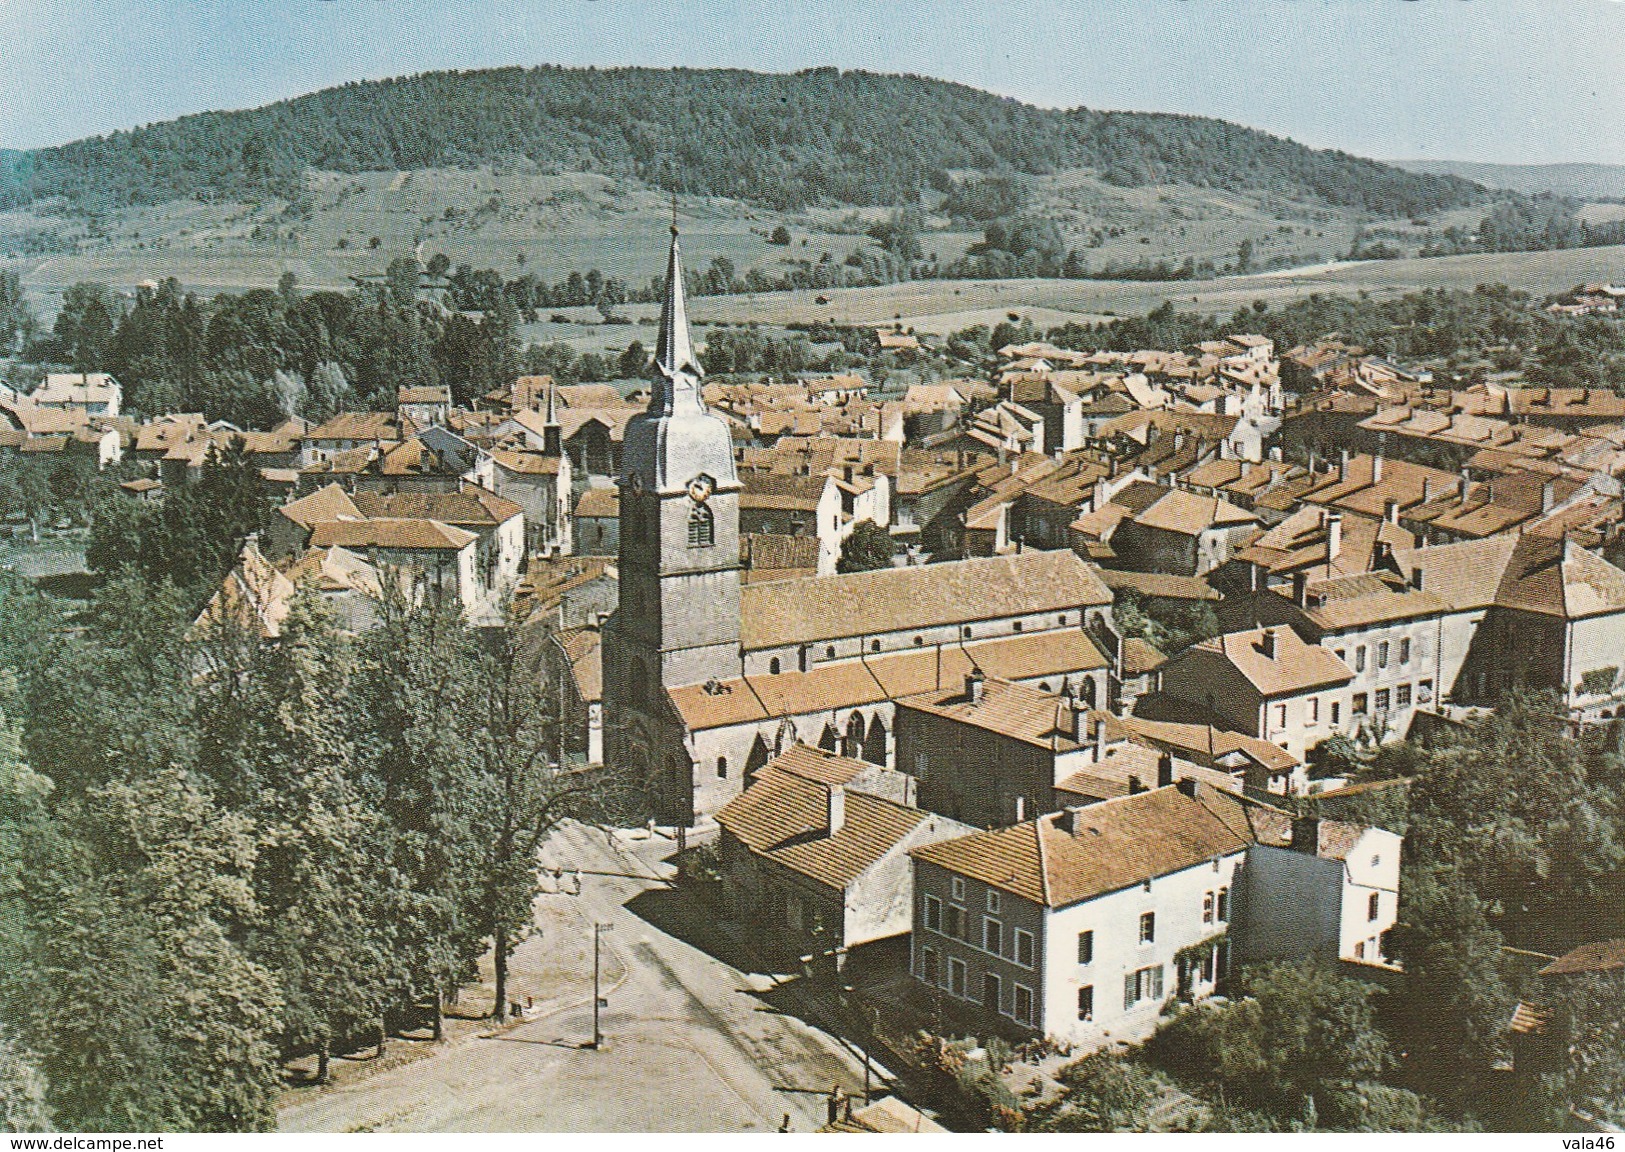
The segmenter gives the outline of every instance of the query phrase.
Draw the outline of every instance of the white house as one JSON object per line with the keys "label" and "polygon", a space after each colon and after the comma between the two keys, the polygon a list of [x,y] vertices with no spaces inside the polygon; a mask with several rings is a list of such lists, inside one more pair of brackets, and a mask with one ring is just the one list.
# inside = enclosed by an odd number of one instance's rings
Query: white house
{"label": "white house", "polygon": [[121,407],[122,388],[118,381],[108,373],[50,373],[29,397],[39,407],[78,412],[88,415],[117,416]]}
{"label": "white house", "polygon": [[1113,1042],[1139,1042],[1155,1031],[1170,1001],[1203,999],[1223,986],[1233,959],[1321,957],[1383,964],[1383,939],[1397,912],[1400,837],[1381,830],[1329,821],[1294,821],[1290,814],[1186,778],[1174,784],[915,849],[915,917],[910,974],[998,1028],[1043,1036],[1090,1051]]}

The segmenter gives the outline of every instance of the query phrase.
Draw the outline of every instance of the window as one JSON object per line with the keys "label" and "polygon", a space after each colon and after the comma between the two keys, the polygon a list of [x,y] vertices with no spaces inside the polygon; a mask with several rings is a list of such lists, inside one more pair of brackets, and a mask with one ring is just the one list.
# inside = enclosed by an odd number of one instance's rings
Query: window
{"label": "window", "polygon": [[1030,968],[1034,966],[1034,939],[1031,933],[1025,930],[1018,928],[1013,931],[1013,940],[1015,956],[1015,962],[1019,965]]}
{"label": "window", "polygon": [[1378,668],[1385,668],[1388,666],[1390,651],[1390,641],[1384,640],[1377,645],[1377,656],[1376,663]]}
{"label": "window", "polygon": [[1425,704],[1431,702],[1433,695],[1433,682],[1429,679],[1419,681],[1416,687],[1416,698],[1418,703]]}
{"label": "window", "polygon": [[715,770],[717,778],[722,779],[726,779],[728,775],[728,769],[726,757],[718,757],[716,761]]}
{"label": "window", "polygon": [[1001,902],[1000,893],[996,890],[990,889],[986,892],[985,901],[986,912],[997,913],[1001,911]]}
{"label": "window", "polygon": [[1356,942],[1355,948],[1355,958],[1361,960],[1365,959],[1366,953],[1366,945],[1364,940]]}
{"label": "window", "polygon": [[956,939],[964,939],[966,935],[966,918],[964,909],[951,904],[947,907],[945,934]]}
{"label": "window", "polygon": [[1068,619],[1067,615],[1063,613],[1058,616],[1058,626],[1064,627],[1068,624]]}
{"label": "window", "polygon": [[962,998],[966,997],[966,979],[967,971],[965,963],[958,959],[950,958],[949,963],[949,990],[952,995]]}
{"label": "window", "polygon": [[924,912],[925,928],[940,932],[942,927],[942,904],[938,898],[927,894],[924,898]]}
{"label": "window", "polygon": [[922,780],[926,777],[928,771],[929,761],[928,755],[925,751],[920,751],[915,753],[915,775]]}
{"label": "window", "polygon": [[1153,965],[1125,975],[1125,984],[1124,1007],[1128,1009],[1145,1000],[1161,1000],[1163,993],[1163,966]]}
{"label": "window", "polygon": [[1012,627],[1014,632],[1019,633],[1023,631],[1024,625],[1022,621],[1018,620],[1013,622]]}
{"label": "window", "polygon": [[1361,673],[1365,670],[1366,662],[1366,649],[1364,645],[1356,646],[1355,653],[1355,661],[1354,668],[1357,673]]}
{"label": "window", "polygon": [[1396,707],[1404,708],[1410,706],[1412,698],[1412,694],[1411,685],[1407,683],[1398,686],[1395,690],[1395,703]]}
{"label": "window", "polygon": [[1335,651],[1335,655],[1339,661],[1346,661],[1346,650],[1340,649]]}
{"label": "window", "polygon": [[996,955],[1003,955],[1003,935],[1001,922],[990,917],[985,917],[983,921],[983,950]]}
{"label": "window", "polygon": [[958,901],[964,901],[966,890],[965,880],[961,877],[952,877],[951,884],[951,898]]}
{"label": "window", "polygon": [[1216,914],[1218,922],[1229,922],[1229,892],[1227,888],[1222,888],[1217,892],[1216,903]]}
{"label": "window", "polygon": [[917,635],[913,637],[913,644],[918,647],[923,645],[924,641],[922,636]]}
{"label": "window", "polygon": [[879,652],[881,647],[881,641],[878,639],[873,639],[870,643],[870,648],[871,652]]}
{"label": "window", "polygon": [[962,635],[966,638],[970,638],[972,635],[972,629],[970,625],[965,625],[962,629]]}
{"label": "window", "polygon": [[1202,921],[1205,925],[1214,923],[1215,907],[1215,893],[1209,892],[1204,895],[1202,913]]}
{"label": "window", "polygon": [[1313,725],[1319,723],[1320,703],[1318,697],[1310,697],[1307,702],[1307,724]]}
{"label": "window", "polygon": [[1087,965],[1093,962],[1093,930],[1087,930],[1079,933],[1077,939],[1077,962],[1081,965]]}
{"label": "window", "polygon": [[928,984],[935,986],[939,984],[939,970],[937,953],[932,949],[924,948],[921,953],[920,978]]}
{"label": "window", "polygon": [[1014,1006],[1013,1015],[1021,1023],[1032,1024],[1035,1018],[1034,1007],[1034,997],[1032,989],[1016,983],[1014,987]]}
{"label": "window", "polygon": [[1330,706],[1329,718],[1331,725],[1335,726],[1340,723],[1340,702],[1334,700]]}
{"label": "window", "polygon": [[1368,902],[1368,920],[1373,921],[1379,919],[1381,912],[1381,903],[1380,894],[1374,892],[1369,895]]}
{"label": "window", "polygon": [[1079,988],[1077,997],[1078,1011],[1078,1020],[1083,1021],[1089,1021],[1093,1020],[1094,1002],[1094,990],[1092,985],[1087,985]]}
{"label": "window", "polygon": [[772,657],[769,662],[769,675],[778,675],[781,671],[781,663],[778,657]]}
{"label": "window", "polygon": [[1385,712],[1389,710],[1391,697],[1390,689],[1384,688],[1376,690],[1375,697],[1375,707],[1378,712]]}
{"label": "window", "polygon": [[1355,716],[1360,716],[1366,714],[1368,710],[1368,698],[1366,693],[1357,693],[1352,697],[1351,704],[1351,714]]}
{"label": "window", "polygon": [[993,973],[985,973],[983,983],[982,1002],[985,1007],[995,1012],[999,1012],[1002,1008],[1002,990],[1000,977]]}
{"label": "window", "polygon": [[826,647],[825,654],[825,659],[834,659],[836,655],[835,647],[831,645]]}
{"label": "window", "polygon": [[1398,659],[1400,664],[1409,664],[1411,657],[1411,638],[1405,637],[1399,641],[1399,654]]}
{"label": "window", "polygon": [[1147,912],[1142,914],[1139,919],[1139,944],[1145,944],[1153,942],[1155,937],[1155,912]]}
{"label": "window", "polygon": [[1287,722],[1287,707],[1285,703],[1276,704],[1276,727],[1284,727]]}
{"label": "window", "polygon": [[687,527],[688,547],[710,547],[715,545],[715,532],[714,517],[710,509],[705,504],[697,504],[690,511]]}

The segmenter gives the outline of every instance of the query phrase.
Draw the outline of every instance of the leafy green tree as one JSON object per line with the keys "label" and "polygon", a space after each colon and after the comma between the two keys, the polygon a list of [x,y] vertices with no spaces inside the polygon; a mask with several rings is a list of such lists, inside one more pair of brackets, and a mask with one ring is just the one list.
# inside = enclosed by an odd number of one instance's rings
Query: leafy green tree
{"label": "leafy green tree", "polygon": [[36,322],[23,290],[18,272],[8,270],[0,272],[0,355],[8,353],[14,349],[20,337],[25,339],[32,332]]}
{"label": "leafy green tree", "polygon": [[869,520],[861,520],[855,524],[852,532],[843,543],[837,563],[837,571],[842,573],[868,571],[890,567],[895,553],[894,543],[889,532],[884,528]]}
{"label": "leafy green tree", "polygon": [[781,224],[774,228],[769,239],[769,243],[778,246],[789,246],[791,242],[791,236],[788,229],[785,225]]}
{"label": "leafy green tree", "polygon": [[1563,979],[1561,989],[1554,989],[1549,997],[1554,1009],[1551,1031],[1565,1040],[1569,1057],[1564,1079],[1568,1102],[1589,1111],[1598,1112],[1614,1123],[1625,1121],[1625,976],[1616,970]]}
{"label": "leafy green tree", "polygon": [[1062,1068],[1058,1077],[1065,1090],[1052,1101],[1037,1109],[1029,1121],[1028,1130],[1048,1132],[1105,1132],[1146,1131],[1152,1109],[1171,1086],[1145,1064],[1114,1052],[1100,1051]]}
{"label": "leafy green tree", "polygon": [[1154,1037],[1150,1050],[1158,1061],[1181,1076],[1222,1089],[1227,1097],[1285,1118],[1298,1117],[1313,1098],[1378,1077],[1388,1063],[1388,1043],[1376,1026],[1372,988],[1315,962],[1269,962],[1241,970],[1232,999],[1223,1005],[1203,1005],[1181,1011]]}
{"label": "leafy green tree", "polygon": [[650,354],[640,340],[632,340],[622,353],[617,364],[619,376],[624,379],[632,379],[641,378],[647,368]]}

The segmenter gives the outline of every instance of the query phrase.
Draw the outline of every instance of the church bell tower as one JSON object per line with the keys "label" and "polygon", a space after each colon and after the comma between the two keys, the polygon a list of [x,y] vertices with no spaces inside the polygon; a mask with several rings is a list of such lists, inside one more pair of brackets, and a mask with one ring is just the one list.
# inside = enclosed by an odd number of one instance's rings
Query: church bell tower
{"label": "church bell tower", "polygon": [[649,406],[629,422],[624,436],[619,492],[619,603],[603,635],[604,699],[610,730],[610,762],[618,767],[648,771],[677,818],[691,805],[691,768],[679,734],[669,731],[664,689],[735,678],[741,674],[740,623],[739,486],[729,426],[706,409],[700,391],[703,372],[693,352],[688,328],[677,229],[673,229]]}

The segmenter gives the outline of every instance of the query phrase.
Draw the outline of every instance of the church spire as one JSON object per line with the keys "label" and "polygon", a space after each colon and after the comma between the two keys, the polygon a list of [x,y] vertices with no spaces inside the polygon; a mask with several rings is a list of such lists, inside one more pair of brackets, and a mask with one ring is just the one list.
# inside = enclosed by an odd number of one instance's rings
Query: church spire
{"label": "church spire", "polygon": [[562,444],[562,431],[557,412],[557,384],[550,378],[547,389],[547,402],[544,426],[544,455],[557,458],[563,455]]}
{"label": "church spire", "polygon": [[674,222],[671,228],[671,241],[668,265],[666,293],[662,309],[655,361],[658,371],[669,391],[678,374],[686,374],[695,382],[704,373],[693,353],[686,314],[686,305],[677,229]]}

